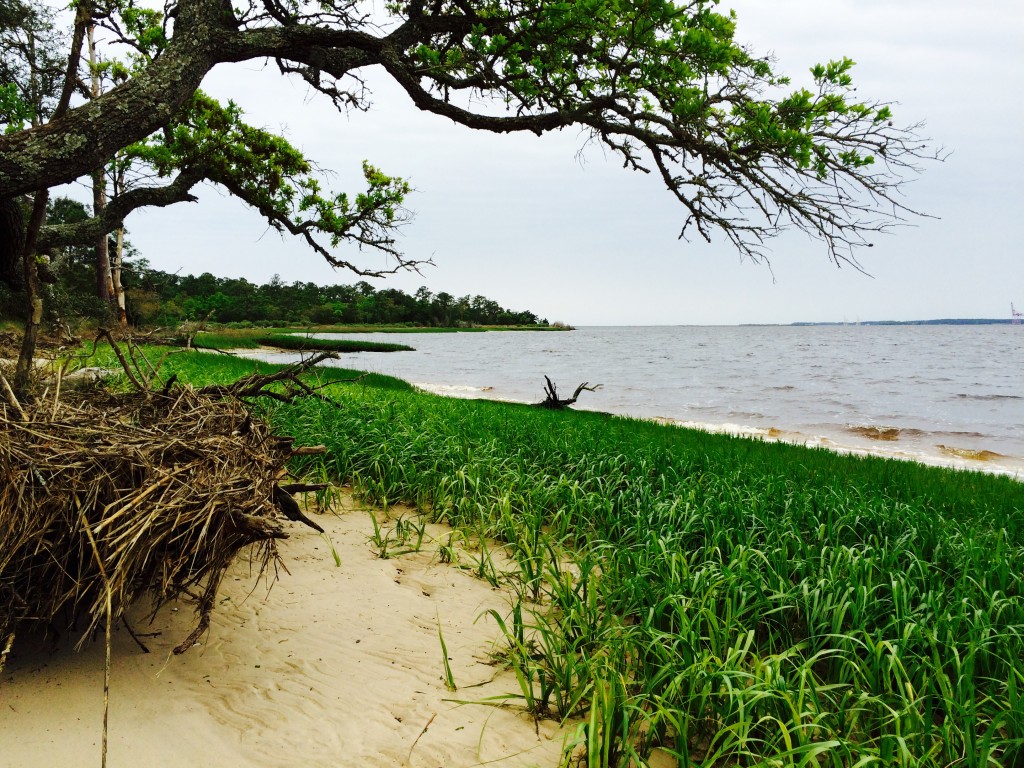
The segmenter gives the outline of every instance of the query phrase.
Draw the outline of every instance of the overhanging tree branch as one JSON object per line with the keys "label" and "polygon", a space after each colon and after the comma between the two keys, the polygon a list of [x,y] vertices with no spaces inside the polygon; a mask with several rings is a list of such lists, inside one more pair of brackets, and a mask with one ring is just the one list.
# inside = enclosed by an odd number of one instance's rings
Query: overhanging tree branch
{"label": "overhanging tree branch", "polygon": [[[869,237],[917,214],[903,203],[899,188],[918,161],[942,156],[919,137],[918,126],[896,127],[887,104],[856,102],[850,79],[851,60],[839,60],[812,69],[815,89],[792,89],[767,58],[756,58],[734,41],[735,20],[717,12],[713,0],[692,0],[683,4],[630,2],[612,4],[544,3],[510,0],[484,6],[474,0],[411,1],[388,9],[394,15],[384,31],[350,2],[263,2],[229,13],[221,0],[180,0],[170,38],[128,82],[100,98],[39,129],[0,137],[0,195],[14,194],[68,180],[97,166],[123,147],[171,123],[193,96],[206,73],[217,64],[272,57],[286,75],[297,75],[344,109],[368,107],[368,95],[357,71],[379,64],[419,108],[481,131],[542,133],[575,124],[622,157],[625,167],[656,174],[684,208],[682,238],[692,231],[709,241],[719,234],[746,256],[764,258],[766,243],[783,229],[793,226],[823,240],[833,261],[856,263],[855,249],[869,244]],[[256,206],[277,226],[307,239],[309,222],[262,200]],[[393,241],[354,226],[352,241],[393,253]],[[331,257],[332,263],[352,268],[351,262]],[[340,81],[355,77],[352,88]]]}
{"label": "overhanging tree branch", "polygon": [[79,245],[111,232],[122,226],[125,219],[131,212],[143,207],[164,207],[183,202],[194,202],[198,200],[190,191],[206,176],[198,169],[189,169],[178,176],[167,186],[137,188],[111,199],[105,209],[102,216],[93,217],[80,222],[42,226],[40,231],[37,246],[40,251],[47,251],[53,248]]}

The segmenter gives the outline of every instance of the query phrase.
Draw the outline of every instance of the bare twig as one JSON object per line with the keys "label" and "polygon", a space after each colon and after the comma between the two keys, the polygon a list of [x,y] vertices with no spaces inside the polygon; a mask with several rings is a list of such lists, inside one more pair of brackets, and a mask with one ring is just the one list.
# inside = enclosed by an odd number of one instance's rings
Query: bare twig
{"label": "bare twig", "polygon": [[427,732],[436,717],[436,713],[433,713],[421,731],[416,738],[411,746],[404,764],[408,764],[411,760],[412,755],[415,748],[420,740]]}
{"label": "bare twig", "polygon": [[322,455],[327,453],[326,445],[316,445],[314,446],[302,446],[292,449],[292,456]]}
{"label": "bare twig", "polygon": [[65,360],[60,367],[57,368],[55,390],[50,416],[51,420],[55,419],[59,402],[62,380],[68,364],[69,363]]}
{"label": "bare twig", "polygon": [[2,674],[7,659],[13,646],[15,636],[15,632],[10,632],[7,636],[2,651],[0,651],[0,674]]}
{"label": "bare twig", "polygon": [[109,703],[109,688],[111,664],[113,604],[110,582],[108,578],[104,564],[88,521],[83,514],[81,520],[83,529],[87,537],[93,553],[98,571],[104,587],[105,627],[104,700],[101,757],[101,768],[106,768],[107,758]]}
{"label": "bare twig", "polygon": [[0,372],[0,384],[3,388],[7,399],[10,404],[20,416],[21,420],[27,422],[29,418],[18,400],[7,379]]}
{"label": "bare twig", "polygon": [[120,347],[114,339],[109,330],[105,328],[99,328],[97,335],[97,341],[101,338],[105,338],[111,346],[129,380],[138,391],[146,391],[147,387],[138,378],[126,359]]}

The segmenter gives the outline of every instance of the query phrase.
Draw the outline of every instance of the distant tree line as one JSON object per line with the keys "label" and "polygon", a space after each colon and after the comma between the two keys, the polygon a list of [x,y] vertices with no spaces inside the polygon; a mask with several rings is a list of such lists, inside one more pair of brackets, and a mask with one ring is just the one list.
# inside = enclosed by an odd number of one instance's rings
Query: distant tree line
{"label": "distant tree line", "polygon": [[256,285],[243,278],[220,278],[210,274],[180,276],[147,268],[139,273],[137,284],[127,290],[130,317],[139,323],[150,325],[208,318],[221,323],[408,324],[422,326],[451,327],[481,325],[546,325],[547,321],[528,311],[512,311],[483,296],[455,297],[445,292],[433,293],[423,286],[412,295],[395,288],[378,289],[363,280],[353,285],[322,286],[311,282],[284,282],[277,274],[268,284]]}
{"label": "distant tree line", "polygon": [[[137,326],[170,325],[186,320],[208,320],[219,323],[264,324],[291,323],[338,324],[405,324],[440,327],[465,327],[477,325],[548,325],[531,311],[512,311],[481,295],[455,297],[446,292],[433,293],[423,286],[411,296],[395,288],[378,289],[363,280],[353,285],[322,286],[311,282],[286,282],[276,275],[269,283],[258,285],[243,278],[221,278],[209,273],[182,276],[155,269],[126,242],[123,275],[128,321]],[[93,245],[54,249],[44,265],[48,284],[45,288],[48,320],[68,322],[79,318],[109,319],[115,307],[97,296],[96,257]],[[56,223],[74,223],[90,216],[83,204],[63,197],[50,201],[48,219]],[[10,320],[20,318],[22,302],[18,289],[0,281],[0,317]]]}

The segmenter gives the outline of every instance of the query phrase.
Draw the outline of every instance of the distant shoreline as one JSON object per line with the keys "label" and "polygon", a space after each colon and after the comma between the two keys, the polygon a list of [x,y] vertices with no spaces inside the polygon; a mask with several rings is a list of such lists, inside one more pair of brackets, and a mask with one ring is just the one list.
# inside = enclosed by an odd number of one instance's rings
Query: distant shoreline
{"label": "distant shoreline", "polygon": [[1011,319],[980,318],[968,319],[941,319],[900,321],[896,320],[881,320],[846,322],[812,322],[806,321],[794,322],[788,325],[801,327],[806,326],[849,326],[853,325],[876,326],[906,326],[939,325],[947,326],[954,325],[1009,325],[1013,324]]}

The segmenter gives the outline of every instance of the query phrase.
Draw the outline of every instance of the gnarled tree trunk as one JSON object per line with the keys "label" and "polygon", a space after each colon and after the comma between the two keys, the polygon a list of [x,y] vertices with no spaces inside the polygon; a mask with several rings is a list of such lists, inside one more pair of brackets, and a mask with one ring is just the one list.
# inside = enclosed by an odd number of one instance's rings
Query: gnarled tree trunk
{"label": "gnarled tree trunk", "polygon": [[21,350],[15,373],[14,388],[15,394],[21,399],[28,391],[38,332],[42,321],[43,305],[40,289],[38,267],[35,254],[36,238],[45,218],[49,194],[47,189],[36,194],[31,215],[22,248],[22,275],[28,301],[28,309]]}

